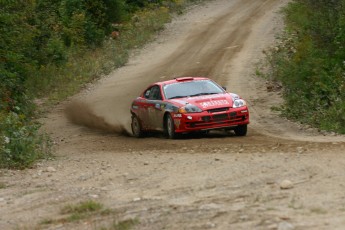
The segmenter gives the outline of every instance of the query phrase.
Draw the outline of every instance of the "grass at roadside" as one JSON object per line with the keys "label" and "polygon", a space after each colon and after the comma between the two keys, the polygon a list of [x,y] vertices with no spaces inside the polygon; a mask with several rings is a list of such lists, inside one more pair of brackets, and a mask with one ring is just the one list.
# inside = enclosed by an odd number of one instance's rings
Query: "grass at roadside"
{"label": "grass at roadside", "polygon": [[100,230],[129,230],[133,228],[133,227],[139,223],[140,222],[136,219],[130,219],[126,220],[118,222],[114,221],[110,226],[106,227],[101,227]]}
{"label": "grass at roadside", "polygon": [[85,201],[87,202],[82,202],[76,205],[68,205],[62,208],[64,209],[61,210],[61,214],[66,214],[69,216],[63,220],[69,222],[77,221],[83,219],[84,219],[95,213],[102,211],[103,207],[103,205],[94,201]]}
{"label": "grass at roadside", "polygon": [[[64,217],[53,219],[45,219],[41,221],[40,226],[52,226],[58,224],[63,224],[71,226],[87,222],[91,226],[95,226],[94,229],[107,230],[128,230],[140,222],[136,219],[129,219],[118,221],[116,215],[116,211],[114,210],[105,208],[101,203],[92,200],[88,200],[75,204],[69,204],[63,207],[60,211],[60,214]],[[108,225],[109,219],[112,219]]]}
{"label": "grass at roadside", "polygon": [[1,182],[0,183],[0,189],[3,189],[7,187],[5,183]]}

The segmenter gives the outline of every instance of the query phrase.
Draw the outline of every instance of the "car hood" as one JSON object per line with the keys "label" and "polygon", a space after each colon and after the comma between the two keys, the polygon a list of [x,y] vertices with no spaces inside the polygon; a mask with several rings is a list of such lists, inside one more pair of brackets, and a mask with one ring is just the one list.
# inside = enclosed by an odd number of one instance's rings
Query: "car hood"
{"label": "car hood", "polygon": [[233,101],[239,97],[238,95],[230,93],[223,93],[225,94],[208,95],[192,97],[189,97],[177,99],[171,99],[170,101],[174,102],[174,104],[176,104],[181,107],[187,105],[187,104],[191,104],[196,106],[203,110],[208,110],[223,107],[232,107],[233,105]]}

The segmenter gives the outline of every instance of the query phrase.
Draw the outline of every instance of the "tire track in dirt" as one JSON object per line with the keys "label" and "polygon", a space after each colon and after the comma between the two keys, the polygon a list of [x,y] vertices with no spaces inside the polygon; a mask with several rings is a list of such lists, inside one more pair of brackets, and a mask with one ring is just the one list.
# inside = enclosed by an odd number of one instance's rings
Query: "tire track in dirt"
{"label": "tire track in dirt", "polygon": [[217,80],[217,73],[223,69],[224,61],[229,61],[240,51],[251,31],[252,23],[254,19],[259,20],[259,16],[272,7],[275,2],[274,0],[258,1],[253,1],[248,0],[238,2],[225,14],[204,27],[195,29],[197,31],[191,31],[189,35],[185,40],[182,46],[178,47],[175,52],[170,55],[161,63],[159,67],[144,74],[154,76],[159,80],[158,77],[163,76],[173,77],[184,76],[207,76]]}

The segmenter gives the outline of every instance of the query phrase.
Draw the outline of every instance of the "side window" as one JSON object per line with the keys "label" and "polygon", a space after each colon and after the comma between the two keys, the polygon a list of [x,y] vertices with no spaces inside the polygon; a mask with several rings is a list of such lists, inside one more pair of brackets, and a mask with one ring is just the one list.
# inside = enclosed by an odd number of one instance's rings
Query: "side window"
{"label": "side window", "polygon": [[160,87],[156,85],[152,87],[151,90],[150,94],[149,99],[154,100],[162,100],[160,89]]}
{"label": "side window", "polygon": [[144,96],[146,99],[153,100],[162,100],[161,92],[160,91],[160,87],[156,85],[154,86],[153,86],[145,91]]}

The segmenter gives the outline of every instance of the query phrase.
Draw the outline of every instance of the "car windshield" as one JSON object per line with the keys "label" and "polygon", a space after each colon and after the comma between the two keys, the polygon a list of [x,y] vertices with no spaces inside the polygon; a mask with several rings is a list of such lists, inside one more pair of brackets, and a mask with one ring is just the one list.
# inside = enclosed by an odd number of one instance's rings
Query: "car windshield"
{"label": "car windshield", "polygon": [[177,83],[165,85],[163,88],[166,99],[170,99],[188,97],[216,94],[222,93],[225,91],[224,90],[212,81],[208,80],[199,80],[195,81],[179,82]]}

